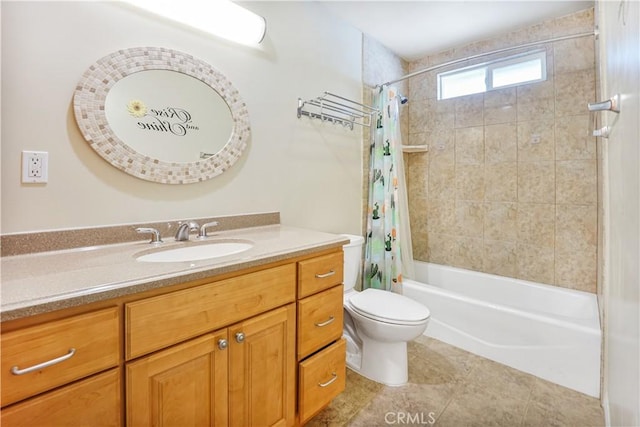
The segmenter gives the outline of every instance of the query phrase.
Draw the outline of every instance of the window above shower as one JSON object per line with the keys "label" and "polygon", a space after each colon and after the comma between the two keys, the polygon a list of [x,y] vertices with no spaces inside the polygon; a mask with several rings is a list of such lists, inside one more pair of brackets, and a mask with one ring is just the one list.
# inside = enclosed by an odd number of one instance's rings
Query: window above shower
{"label": "window above shower", "polygon": [[442,100],[467,95],[482,93],[493,90],[529,83],[541,82],[546,80],[546,50],[537,50],[471,66],[456,69],[437,74],[437,99]]}

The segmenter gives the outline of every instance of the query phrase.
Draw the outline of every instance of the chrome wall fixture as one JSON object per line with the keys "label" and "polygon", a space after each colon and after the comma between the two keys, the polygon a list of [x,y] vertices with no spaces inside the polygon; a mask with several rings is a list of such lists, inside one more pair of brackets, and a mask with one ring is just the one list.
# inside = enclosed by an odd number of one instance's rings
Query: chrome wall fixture
{"label": "chrome wall fixture", "polygon": [[608,100],[596,103],[588,103],[588,111],[611,111],[616,113],[620,113],[619,100],[619,95],[616,95]]}
{"label": "chrome wall fixture", "polygon": [[325,92],[322,96],[310,100],[304,101],[298,97],[297,117],[300,118],[303,116],[347,127],[353,130],[355,125],[369,127],[372,122],[372,116],[378,112],[378,110],[360,103],[329,92]]}
{"label": "chrome wall fixture", "polygon": [[[620,113],[620,98],[619,94],[617,94],[609,99],[605,101],[594,103],[588,103],[588,110],[591,112],[610,111],[616,113]],[[608,138],[611,130],[611,126],[605,126],[601,128],[593,130],[592,135],[596,137]]]}

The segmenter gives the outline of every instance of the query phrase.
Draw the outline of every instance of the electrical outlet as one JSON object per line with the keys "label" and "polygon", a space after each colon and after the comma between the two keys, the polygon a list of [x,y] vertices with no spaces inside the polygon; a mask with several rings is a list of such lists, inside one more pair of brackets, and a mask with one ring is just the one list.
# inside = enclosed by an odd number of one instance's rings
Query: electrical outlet
{"label": "electrical outlet", "polygon": [[22,151],[22,183],[44,183],[48,182],[48,152],[34,151]]}

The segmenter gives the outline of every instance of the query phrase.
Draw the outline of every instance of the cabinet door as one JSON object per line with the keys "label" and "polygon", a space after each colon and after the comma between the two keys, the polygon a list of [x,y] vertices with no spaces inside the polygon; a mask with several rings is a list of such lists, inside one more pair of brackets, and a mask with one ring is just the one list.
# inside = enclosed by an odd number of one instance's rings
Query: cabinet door
{"label": "cabinet door", "polygon": [[230,394],[230,426],[293,426],[295,415],[295,303],[283,307],[244,321],[229,328],[230,350],[230,376],[229,380]]}
{"label": "cabinet door", "polygon": [[227,331],[222,330],[189,341],[127,364],[126,375],[127,399],[126,404],[128,426],[228,426],[228,366]]}

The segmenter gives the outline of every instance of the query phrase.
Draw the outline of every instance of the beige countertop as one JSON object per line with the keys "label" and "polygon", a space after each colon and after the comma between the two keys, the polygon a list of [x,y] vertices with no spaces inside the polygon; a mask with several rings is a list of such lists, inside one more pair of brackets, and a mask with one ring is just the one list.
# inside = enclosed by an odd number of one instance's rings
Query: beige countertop
{"label": "beige countertop", "polygon": [[[1,257],[1,288],[0,321],[6,321],[113,298],[252,267],[332,248],[348,243],[348,239],[339,235],[279,225],[268,225],[259,227],[236,229],[214,233],[205,241],[199,241],[179,242],[167,240],[160,246],[149,245],[148,240],[132,242]],[[147,252],[205,243],[225,239],[240,239],[252,241],[253,245],[250,249],[240,253],[201,261],[154,263],[136,261],[137,256]]]}

